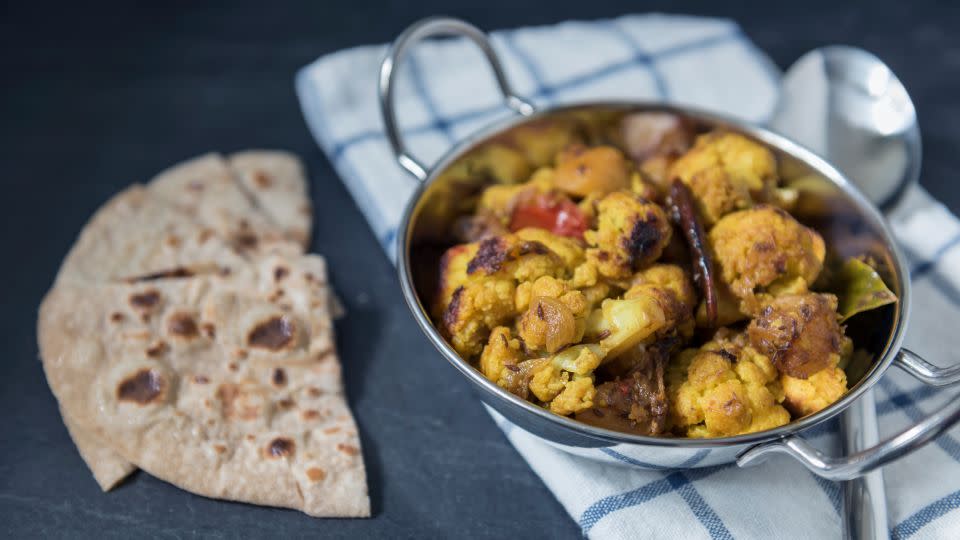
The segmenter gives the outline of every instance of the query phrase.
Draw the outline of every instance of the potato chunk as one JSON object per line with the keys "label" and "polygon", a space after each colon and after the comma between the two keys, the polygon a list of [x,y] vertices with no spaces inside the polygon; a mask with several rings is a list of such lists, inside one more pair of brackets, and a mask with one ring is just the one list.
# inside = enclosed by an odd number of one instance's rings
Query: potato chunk
{"label": "potato chunk", "polygon": [[800,295],[788,295],[778,297],[760,311],[760,315],[749,324],[748,333],[752,345],[759,351],[769,357],[780,372],[793,377],[804,379],[836,363],[836,356],[840,351],[843,334],[837,318],[837,298],[830,294],[807,293]]}
{"label": "potato chunk", "polygon": [[541,401],[547,404],[552,412],[563,415],[572,414],[592,407],[595,393],[592,374],[602,359],[600,348],[595,345],[579,345],[567,349],[553,356],[534,373],[529,385],[530,391]]}
{"label": "potato chunk", "polygon": [[[572,310],[562,301],[548,296],[539,296],[534,298],[529,307],[521,316],[517,324],[518,334],[524,342],[529,350],[543,350],[549,353],[553,353],[568,345],[579,341],[583,333],[583,325],[578,323]],[[575,290],[571,295],[580,295]],[[586,303],[581,301],[582,306]]]}
{"label": "potato chunk", "polygon": [[628,188],[631,184],[627,161],[619,150],[610,146],[599,146],[591,148],[575,144],[558,154],[553,184],[559,189],[577,197],[583,197],[593,194],[604,194]]}
{"label": "potato chunk", "polygon": [[507,387],[503,382],[511,372],[515,372],[519,363],[524,359],[520,347],[519,340],[513,338],[509,328],[501,326],[493,329],[481,355],[479,363],[480,370],[486,378],[502,386]]}

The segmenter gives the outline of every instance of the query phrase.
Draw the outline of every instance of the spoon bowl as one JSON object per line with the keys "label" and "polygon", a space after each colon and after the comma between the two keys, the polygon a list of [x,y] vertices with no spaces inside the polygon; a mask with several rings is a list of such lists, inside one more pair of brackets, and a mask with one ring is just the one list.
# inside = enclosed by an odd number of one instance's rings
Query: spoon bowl
{"label": "spoon bowl", "polygon": [[883,61],[865,50],[847,46],[829,46],[810,51],[794,63],[783,78],[780,104],[769,126],[775,130],[801,143],[818,153],[845,173],[874,204],[886,212],[899,201],[908,187],[918,181],[922,154],[919,127],[914,106],[902,83]]}

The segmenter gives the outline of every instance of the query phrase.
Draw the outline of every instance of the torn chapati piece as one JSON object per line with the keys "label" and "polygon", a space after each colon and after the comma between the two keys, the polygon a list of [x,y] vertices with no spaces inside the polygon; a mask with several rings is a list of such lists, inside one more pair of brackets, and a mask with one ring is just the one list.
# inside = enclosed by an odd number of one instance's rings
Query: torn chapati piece
{"label": "torn chapati piece", "polygon": [[[287,235],[295,226],[278,224],[240,184],[240,173],[229,168],[230,159],[211,154],[172,168],[146,187],[132,186],[108,202],[85,227],[41,307],[38,335],[44,368],[74,442],[103,490],[109,490],[137,467],[192,492],[211,497],[299,509],[312,516],[368,517],[369,501],[358,433],[343,393],[340,364],[334,347],[331,308],[335,303],[322,257],[302,254],[308,234]],[[244,175],[284,176],[284,203],[272,202],[273,212],[309,206],[300,165],[292,155],[276,152],[255,152],[248,155],[272,157],[280,163],[258,172],[257,161],[245,163]],[[236,241],[249,231],[255,241]],[[296,224],[309,230],[308,215]]]}

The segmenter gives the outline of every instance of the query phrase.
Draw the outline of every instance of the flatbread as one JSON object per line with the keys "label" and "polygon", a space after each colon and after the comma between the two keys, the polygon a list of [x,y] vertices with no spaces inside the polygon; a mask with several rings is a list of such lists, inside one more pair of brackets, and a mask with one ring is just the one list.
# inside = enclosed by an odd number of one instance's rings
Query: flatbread
{"label": "flatbread", "polygon": [[[162,199],[152,195],[143,185],[133,185],[115,196],[100,208],[83,230],[65,260],[57,277],[57,284],[83,285],[158,279],[167,276],[188,276],[214,272],[242,272],[248,265],[244,256],[226,244],[212,228],[199,224]],[[75,444],[102,489],[109,490],[136,468],[125,460],[95,435],[83,433],[83,429],[64,415],[64,421]]]}
{"label": "flatbread", "polygon": [[302,165],[297,157],[287,152],[262,150],[253,150],[233,154],[228,158],[229,166],[240,185],[252,199],[256,207],[262,211],[281,229],[286,237],[307,247],[312,226],[312,210],[307,192],[307,185]]}
{"label": "flatbread", "polygon": [[82,458],[91,470],[98,484],[104,492],[109,491],[138,468],[135,465],[125,459],[113,450],[106,442],[93,432],[82,428],[66,414],[61,407],[61,415],[71,437],[78,449]]}
{"label": "flatbread", "polygon": [[[239,252],[277,252],[289,254],[303,252],[307,246],[306,235],[295,239],[288,237],[282,227],[273,222],[268,215],[257,208],[250,196],[246,193],[222,156],[218,154],[207,154],[176,165],[160,173],[147,186],[150,193],[166,201],[197,222],[214,229],[227,244]],[[292,197],[284,211],[293,214],[307,201],[305,190],[301,190],[298,197]]]}
{"label": "flatbread", "polygon": [[[223,157],[213,154],[194,159],[161,173],[147,187],[135,185],[117,195],[101,208],[83,230],[59,272],[55,287],[93,291],[102,290],[107,284],[128,283],[134,284],[175,279],[191,280],[199,276],[230,276],[220,282],[247,282],[252,278],[250,262],[272,252],[293,256],[302,252],[309,234],[298,233],[297,224],[310,228],[309,215],[286,221],[289,230],[284,231],[260,208],[261,204],[269,206],[274,215],[295,214],[309,208],[305,182],[299,162],[292,155],[276,152],[242,153],[240,170],[229,170]],[[86,428],[63,408],[62,414],[71,436],[102,490],[109,490],[137,467],[115,451],[99,430]],[[265,190],[261,197],[270,202],[262,202],[250,195],[240,183],[242,175],[257,173],[260,161],[268,174],[279,179],[275,186],[283,190]],[[331,310],[339,305],[332,290],[327,288]]]}
{"label": "flatbread", "polygon": [[220,240],[214,230],[200,224],[179,212],[169,204],[151,194],[142,185],[133,185],[112,198],[98,211],[84,228],[65,260],[57,277],[57,282],[92,283],[116,282],[172,275],[183,275],[222,271],[231,271],[244,265],[244,257]]}
{"label": "flatbread", "polygon": [[289,257],[274,255],[260,258],[251,272],[202,274],[188,278],[94,285],[65,284],[54,288],[42,304],[38,330],[42,359],[49,383],[71,423],[109,443],[118,454],[158,477],[200,495],[298,509],[315,516],[369,516],[369,501],[357,430],[343,395],[339,365],[333,343],[325,265],[319,256]]}

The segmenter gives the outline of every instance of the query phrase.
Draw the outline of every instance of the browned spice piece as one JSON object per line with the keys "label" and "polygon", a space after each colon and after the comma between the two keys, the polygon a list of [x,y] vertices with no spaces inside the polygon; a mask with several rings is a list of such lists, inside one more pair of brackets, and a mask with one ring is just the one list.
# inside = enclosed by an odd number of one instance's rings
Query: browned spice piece
{"label": "browned spice piece", "polygon": [[717,297],[712,259],[706,245],[706,235],[688,187],[680,179],[674,179],[671,184],[669,203],[671,212],[671,217],[682,230],[693,259],[693,279],[700,289],[705,299],[707,320],[710,327],[715,326],[717,318]]}

